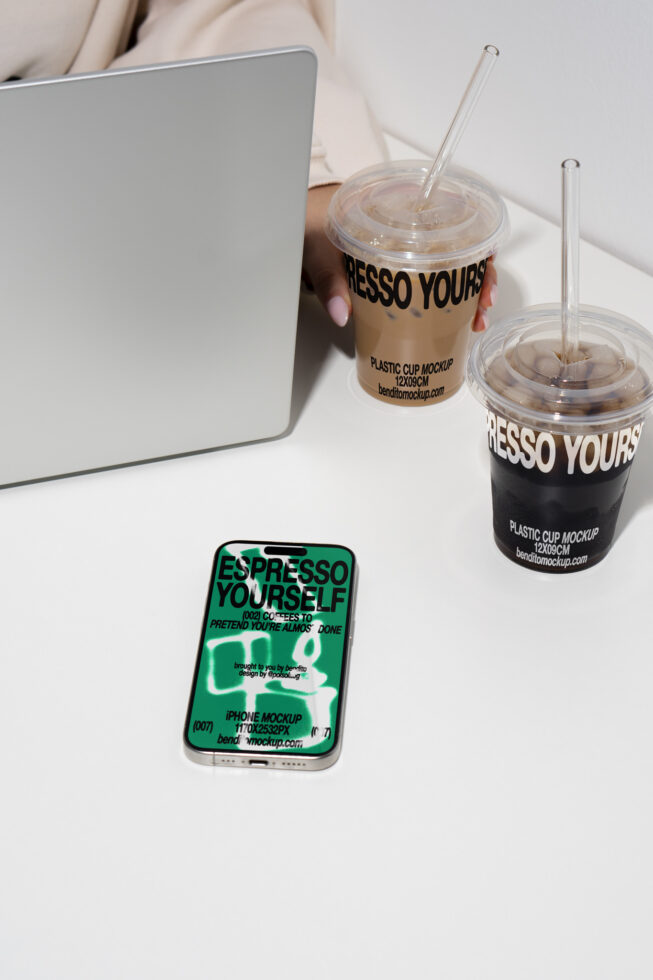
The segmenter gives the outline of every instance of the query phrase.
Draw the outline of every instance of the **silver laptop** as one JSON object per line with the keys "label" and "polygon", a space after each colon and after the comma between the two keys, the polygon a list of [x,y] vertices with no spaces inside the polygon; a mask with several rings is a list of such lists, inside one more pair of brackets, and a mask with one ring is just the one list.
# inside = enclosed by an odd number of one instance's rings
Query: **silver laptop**
{"label": "silver laptop", "polygon": [[267,438],[281,433],[288,426],[317,59],[311,49],[298,48],[0,86],[0,457],[0,486]]}

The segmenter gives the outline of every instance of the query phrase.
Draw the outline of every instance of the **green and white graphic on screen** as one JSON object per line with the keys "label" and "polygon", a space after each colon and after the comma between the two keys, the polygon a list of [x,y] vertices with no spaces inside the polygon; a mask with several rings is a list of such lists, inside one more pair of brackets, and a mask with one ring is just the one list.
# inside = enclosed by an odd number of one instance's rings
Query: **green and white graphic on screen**
{"label": "green and white graphic on screen", "polygon": [[192,704],[188,719],[187,739],[194,748],[210,751],[317,754],[329,753],[336,740],[344,656],[347,646],[354,560],[348,548],[329,545],[284,546],[265,543],[233,542],[221,547],[216,556]]}

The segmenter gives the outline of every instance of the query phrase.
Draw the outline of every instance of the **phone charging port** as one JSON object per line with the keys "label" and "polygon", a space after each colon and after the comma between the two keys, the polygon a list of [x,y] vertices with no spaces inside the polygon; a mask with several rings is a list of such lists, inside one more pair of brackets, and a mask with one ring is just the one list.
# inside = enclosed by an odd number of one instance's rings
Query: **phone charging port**
{"label": "phone charging port", "polygon": [[261,767],[268,767],[268,760],[251,760],[250,758],[249,763],[250,766]]}

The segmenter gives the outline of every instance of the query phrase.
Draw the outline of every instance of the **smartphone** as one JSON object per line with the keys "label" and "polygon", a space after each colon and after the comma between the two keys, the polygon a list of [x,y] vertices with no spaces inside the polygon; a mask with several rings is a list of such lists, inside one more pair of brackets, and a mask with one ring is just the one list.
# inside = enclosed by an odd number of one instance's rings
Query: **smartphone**
{"label": "smartphone", "polygon": [[324,544],[297,544],[251,541],[231,541],[222,545],[215,554],[184,732],[184,749],[191,759],[204,764],[300,770],[319,770],[332,765],[340,754],[349,653],[353,629],[353,608],[357,571],[353,551],[343,546]]}

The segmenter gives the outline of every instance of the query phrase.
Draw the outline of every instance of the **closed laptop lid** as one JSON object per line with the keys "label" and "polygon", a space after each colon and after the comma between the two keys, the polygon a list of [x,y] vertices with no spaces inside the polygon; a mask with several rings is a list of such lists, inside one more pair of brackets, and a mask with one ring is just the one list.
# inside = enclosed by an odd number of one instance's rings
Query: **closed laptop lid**
{"label": "closed laptop lid", "polygon": [[288,425],[317,59],[309,49],[297,48],[0,86],[0,126],[4,147],[0,160],[0,417],[0,481],[2,485],[278,436]]}

